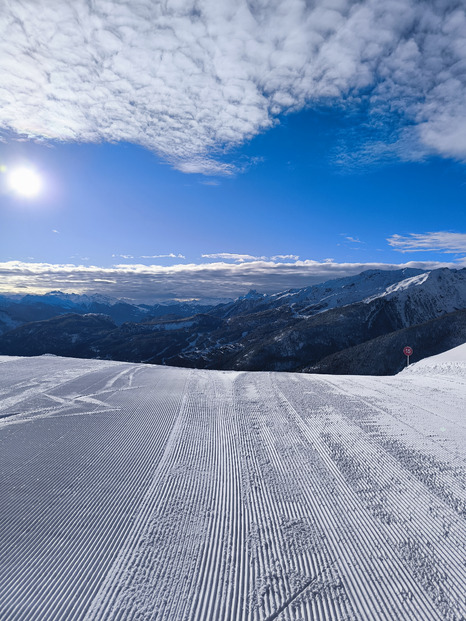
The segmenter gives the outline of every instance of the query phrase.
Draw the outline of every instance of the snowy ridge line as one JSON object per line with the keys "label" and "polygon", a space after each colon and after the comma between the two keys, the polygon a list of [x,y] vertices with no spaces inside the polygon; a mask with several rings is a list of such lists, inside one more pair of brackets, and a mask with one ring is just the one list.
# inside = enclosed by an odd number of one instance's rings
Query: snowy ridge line
{"label": "snowy ridge line", "polygon": [[408,379],[410,375],[422,375],[424,376],[435,375],[438,380],[441,375],[447,382],[458,384],[466,384],[466,343],[445,352],[422,360],[411,365],[402,371],[403,379]]}
{"label": "snowy ridge line", "polygon": [[[314,518],[326,534],[327,545],[332,556],[338,560],[335,567],[339,580],[346,584],[344,591],[351,602],[353,611],[358,611],[358,618],[365,619],[382,618],[387,619],[398,618],[410,614],[399,598],[390,590],[381,590],[379,586],[388,570],[394,575],[402,568],[390,571],[391,551],[372,525],[372,517],[361,511],[358,499],[354,497],[332,460],[328,457],[326,448],[318,436],[305,425],[292,407],[287,404],[300,432],[311,442],[320,466],[320,480],[315,481],[312,472],[299,463],[295,463],[294,473],[303,474],[302,487],[307,510],[314,512]],[[385,561],[383,568],[371,557],[370,551],[375,542],[377,549],[385,549]],[[351,571],[339,571],[340,559],[344,558],[344,566],[351,567],[351,558],[355,556],[357,550],[361,550],[365,553],[358,555],[359,568],[353,567]],[[329,609],[325,611],[312,611],[320,619],[335,618]],[[279,393],[270,397],[270,406],[277,401],[278,395],[280,406],[288,403]],[[328,486],[331,480],[335,486],[332,505],[328,503]],[[408,584],[412,582],[415,590],[414,581],[405,572],[405,579]],[[337,501],[342,503],[336,516],[334,505]],[[416,602],[417,606],[422,605],[426,616],[426,609],[422,600]],[[308,495],[310,488],[313,492],[312,496]],[[343,542],[340,540],[343,532]],[[369,539],[368,532],[372,535]]]}
{"label": "snowy ridge line", "polygon": [[[113,458],[107,459],[116,451],[124,456],[125,446],[127,439],[124,431],[132,421],[138,409],[142,409],[153,401],[153,396],[149,391],[141,405],[133,402],[118,426],[113,429],[112,442],[101,449],[104,436],[96,434],[94,445],[88,445],[86,453],[83,457],[84,464],[88,462],[78,479],[73,479],[73,487],[79,489],[80,479],[83,497],[63,509],[59,527],[66,532],[78,531],[69,556],[49,574],[43,577],[41,587],[41,599],[37,598],[35,581],[25,583],[22,597],[15,607],[29,608],[40,619],[41,611],[38,605],[47,603],[47,619],[82,619],[82,606],[87,605],[87,599],[77,595],[82,589],[75,577],[86,573],[86,590],[88,591],[101,582],[111,555],[107,555],[108,548],[116,545],[125,538],[132,521],[131,513],[122,513],[117,509],[127,502],[127,498],[134,483],[130,477],[127,484],[117,488],[117,493],[111,497],[102,523],[92,528],[90,533],[86,527],[76,528],[78,516],[96,519],[99,514],[99,496],[87,493],[87,480],[96,473],[94,468],[98,463],[115,465]],[[159,446],[147,444],[146,452],[140,453],[140,466],[145,469]],[[11,589],[15,587],[21,571],[28,573],[18,554],[18,561],[12,564],[13,577]],[[20,531],[23,546],[34,544],[41,546],[42,536],[37,539],[37,530],[31,529],[31,535],[27,540]],[[47,517],[38,502],[36,522],[54,522],[53,512]],[[120,464],[120,472],[131,472],[132,455],[127,454]],[[120,519],[119,530],[111,520],[112,510]],[[163,428],[159,428],[157,435],[162,443],[164,438]],[[38,490],[40,498],[47,493],[46,486]],[[69,445],[62,448],[68,453],[64,458],[69,458]],[[76,602],[80,602],[80,610],[72,611],[76,606]],[[97,461],[91,461],[91,454],[97,455]],[[31,498],[31,505],[38,499],[37,495]],[[142,439],[141,430],[134,440]],[[5,618],[16,618],[15,612]],[[59,590],[56,598],[53,591],[54,588]],[[120,437],[116,443],[115,431]],[[2,592],[8,593],[8,589],[2,588]],[[115,476],[115,472],[109,473],[110,477]],[[81,449],[77,441],[77,450]],[[54,458],[60,458],[59,452]],[[170,421],[165,418],[165,425]],[[3,609],[0,599],[0,610]],[[46,531],[45,537],[50,538]],[[58,508],[51,506],[51,510]]]}
{"label": "snowy ridge line", "polygon": [[[340,446],[360,462],[345,462],[345,453],[334,453],[333,458],[347,477],[353,474],[353,480],[348,479],[350,484],[357,491],[358,478],[364,481],[364,494],[358,492],[363,503],[381,519],[380,528],[382,535],[392,542],[396,549],[415,575],[424,574],[424,580],[428,574],[424,565],[428,562],[432,576],[439,575],[437,583],[442,584],[440,577],[442,573],[449,576],[448,591],[441,592],[444,618],[449,618],[457,606],[461,615],[466,614],[466,604],[458,605],[464,591],[464,568],[466,557],[463,543],[466,537],[466,525],[464,520],[459,520],[457,515],[436,498],[432,498],[431,492],[408,472],[403,472],[400,463],[381,446],[377,444],[371,449],[374,438],[350,428],[351,433],[345,432],[345,419],[336,415],[334,423],[333,441],[324,439],[334,450],[341,451]],[[373,506],[368,499],[367,489],[380,488],[379,482],[385,479],[393,489],[375,489],[378,493],[377,505]],[[419,558],[406,558],[406,548],[408,535],[413,541],[416,534],[416,554],[421,555],[422,565]],[[441,521],[431,510],[435,501],[442,516]],[[431,590],[430,585],[426,585],[427,592],[431,591],[431,597],[437,599],[438,593]],[[400,482],[407,478],[406,487],[409,491],[409,496]],[[449,533],[445,536],[445,520],[449,521]],[[384,498],[384,512],[381,513],[380,498]],[[397,517],[386,522],[387,513]],[[414,507],[412,503],[413,496],[417,499]],[[326,434],[330,435],[331,429]]]}
{"label": "snowy ridge line", "polygon": [[[429,366],[419,365],[419,363],[414,363],[407,369],[400,372],[405,376],[409,376],[413,374],[426,375],[434,375],[446,382],[458,384],[466,384],[466,362],[452,361],[450,362]],[[425,362],[422,359],[421,362]]]}

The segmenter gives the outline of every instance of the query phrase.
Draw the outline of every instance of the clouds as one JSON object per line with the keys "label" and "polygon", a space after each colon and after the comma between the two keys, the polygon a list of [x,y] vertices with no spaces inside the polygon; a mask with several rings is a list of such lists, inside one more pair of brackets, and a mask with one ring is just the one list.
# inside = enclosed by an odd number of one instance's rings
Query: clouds
{"label": "clouds", "polygon": [[323,262],[308,260],[289,263],[269,261],[255,261],[236,263],[217,262],[196,264],[181,264],[170,266],[132,264],[118,265],[108,268],[66,264],[30,263],[14,261],[0,263],[0,293],[43,293],[53,290],[81,293],[99,293],[115,297],[150,303],[169,299],[232,298],[242,295],[250,289],[256,289],[262,292],[269,293],[307,286],[335,278],[356,274],[368,269],[400,269],[404,267],[415,267],[423,269],[431,269],[443,266],[452,267],[452,263],[422,262],[409,262],[401,264],[367,263],[338,263],[329,259]]}
{"label": "clouds", "polygon": [[178,252],[178,254],[172,253],[167,254],[143,255],[138,257],[128,254],[112,254],[112,258],[119,258],[127,260],[138,258],[147,260],[164,258],[181,259],[185,259],[186,257]]}
{"label": "clouds", "polygon": [[247,261],[251,261],[264,260],[267,258],[265,257],[260,257],[247,254],[240,254],[236,253],[222,252],[223,253],[202,254],[200,257],[210,259],[216,259],[231,260],[236,261],[240,263]]}
{"label": "clouds", "polygon": [[262,256],[257,256],[246,254],[231,253],[227,252],[221,252],[223,253],[202,254],[201,257],[207,259],[219,259],[227,261],[234,261],[240,263],[248,261],[265,261],[269,260],[274,262],[279,260],[288,262],[291,261],[299,261],[299,255],[289,254],[278,254],[270,257]]}
{"label": "clouds", "polygon": [[275,261],[280,259],[282,260],[286,260],[295,261],[299,260],[299,256],[297,255],[290,254],[282,255],[284,254],[279,254],[271,257],[271,260]]}
{"label": "clouds", "polygon": [[0,19],[0,127],[18,134],[84,142],[123,141],[139,144],[156,152],[182,171],[229,175],[235,168],[222,158],[225,148],[238,145],[274,125],[279,114],[302,109],[306,105],[367,102],[375,126],[398,119],[392,132],[407,158],[428,152],[461,159],[466,158],[466,21],[464,4],[456,0],[369,0],[265,1],[245,0],[140,0],[136,2],[128,0],[25,0],[4,5]]}
{"label": "clouds", "polygon": [[363,244],[366,243],[357,238],[355,238],[351,236],[345,236],[345,239],[350,242],[359,244]]}
{"label": "clouds", "polygon": [[169,253],[167,254],[146,255],[143,255],[139,257],[142,259],[149,259],[168,258],[175,258],[186,259],[185,255],[179,253],[177,254],[173,253]]}
{"label": "clouds", "polygon": [[412,233],[406,236],[395,234],[386,240],[394,249],[402,253],[428,251],[445,253],[449,254],[466,253],[466,234],[462,233],[457,233],[441,231],[419,234]]}

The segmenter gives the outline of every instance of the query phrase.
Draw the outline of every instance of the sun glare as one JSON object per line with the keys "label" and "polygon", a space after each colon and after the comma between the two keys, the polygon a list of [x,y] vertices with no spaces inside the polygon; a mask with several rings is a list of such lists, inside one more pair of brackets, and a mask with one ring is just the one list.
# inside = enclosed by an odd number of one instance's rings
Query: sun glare
{"label": "sun glare", "polygon": [[12,170],[8,175],[8,182],[11,189],[18,194],[25,197],[33,197],[40,193],[42,186],[42,180],[39,174],[31,168],[21,167]]}

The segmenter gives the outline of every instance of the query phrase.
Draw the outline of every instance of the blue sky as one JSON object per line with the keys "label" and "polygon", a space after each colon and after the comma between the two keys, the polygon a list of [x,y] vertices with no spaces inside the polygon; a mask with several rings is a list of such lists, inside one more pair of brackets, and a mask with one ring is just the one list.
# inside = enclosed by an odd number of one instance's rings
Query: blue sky
{"label": "blue sky", "polygon": [[[268,292],[310,284],[378,267],[451,265],[461,267],[466,263],[466,113],[466,16],[459,2],[425,2],[422,7],[408,0],[384,2],[325,0],[310,8],[294,0],[285,7],[275,3],[189,2],[60,3],[54,12],[44,0],[42,11],[33,13],[38,2],[10,8],[2,18],[5,35],[0,63],[5,88],[0,89],[0,167],[0,291],[42,292],[55,289],[102,293],[139,300],[202,297],[233,297],[253,288]],[[10,188],[10,175],[19,165],[35,170],[43,182],[38,195],[26,198]]]}

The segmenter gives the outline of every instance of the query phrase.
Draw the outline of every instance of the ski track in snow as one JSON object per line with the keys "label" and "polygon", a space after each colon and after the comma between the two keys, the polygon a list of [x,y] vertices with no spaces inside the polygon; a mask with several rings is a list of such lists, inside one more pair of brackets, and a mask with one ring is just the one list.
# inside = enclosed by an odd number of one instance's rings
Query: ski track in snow
{"label": "ski track in snow", "polygon": [[205,621],[383,621],[387,620],[458,621],[466,619],[466,422],[464,416],[465,376],[405,374],[393,378],[205,371],[53,357],[1,358],[0,394],[0,620],[5,621]]}

